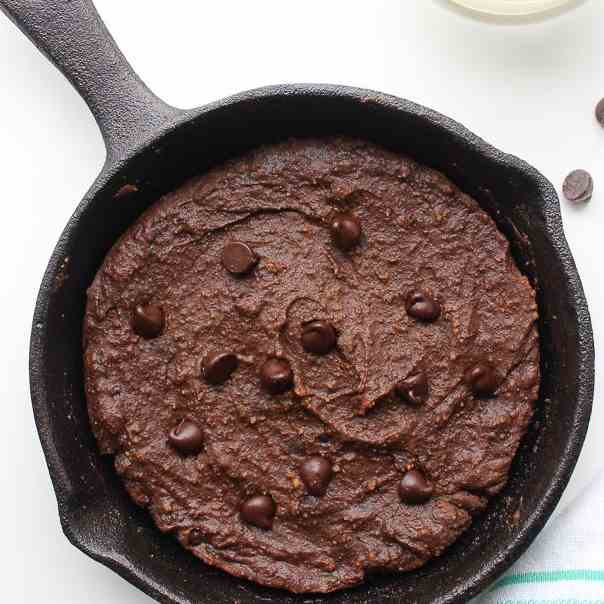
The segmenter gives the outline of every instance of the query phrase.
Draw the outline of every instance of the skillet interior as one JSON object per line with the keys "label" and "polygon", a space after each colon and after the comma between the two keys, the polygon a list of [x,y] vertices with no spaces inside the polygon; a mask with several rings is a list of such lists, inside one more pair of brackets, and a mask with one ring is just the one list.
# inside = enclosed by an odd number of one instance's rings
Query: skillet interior
{"label": "skillet interior", "polygon": [[[323,86],[288,86],[245,93],[199,110],[147,147],[103,172],[69,222],[50,262],[38,299],[31,341],[31,382],[36,420],[59,501],[60,516],[66,534],[77,547],[116,570],[151,595],[164,602],[349,602],[464,602],[483,588],[521,554],[544,524],[560,496],[574,467],[588,424],[593,386],[593,345],[589,317],[581,285],[563,235],[556,192],[542,176],[519,159],[498,152],[453,121],[411,103],[369,91]],[[160,534],[146,513],[131,502],[112,468],[112,459],[101,459],[89,427],[83,390],[81,332],[86,290],[110,246],[148,205],[189,177],[260,144],[290,137],[340,133],[368,139],[439,169],[482,204],[510,240],[516,260],[538,289],[543,378],[536,416],[513,465],[510,482],[472,527],[440,558],[411,573],[370,577],[365,586],[327,596],[295,596],[235,579],[201,563],[183,550],[172,537]],[[113,195],[123,183],[136,183],[140,192],[116,200]]]}

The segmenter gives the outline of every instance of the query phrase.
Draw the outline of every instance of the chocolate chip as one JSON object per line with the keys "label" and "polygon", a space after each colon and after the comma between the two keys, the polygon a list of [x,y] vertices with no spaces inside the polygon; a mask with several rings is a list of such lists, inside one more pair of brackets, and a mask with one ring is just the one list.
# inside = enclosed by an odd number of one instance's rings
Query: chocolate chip
{"label": "chocolate chip", "polygon": [[313,456],[304,461],[300,468],[300,475],[307,489],[308,493],[317,497],[323,496],[326,492],[332,477],[332,463],[324,457],[318,456]]}
{"label": "chocolate chip", "polygon": [[134,332],[138,335],[146,339],[151,339],[160,335],[164,329],[165,323],[165,319],[163,310],[160,306],[153,304],[142,305],[140,304],[134,307],[131,319],[131,325]]}
{"label": "chocolate chip", "polygon": [[260,370],[260,378],[263,388],[272,394],[278,394],[283,393],[289,390],[293,387],[293,372],[290,363],[286,359],[278,357],[272,357],[265,361]]}
{"label": "chocolate chip", "polygon": [[407,295],[406,304],[407,313],[412,317],[424,321],[434,321],[440,316],[441,312],[440,304],[429,294],[423,291],[414,291]]}
{"label": "chocolate chip", "polygon": [[240,512],[242,519],[247,523],[263,529],[268,530],[272,528],[276,509],[274,501],[269,495],[257,495],[248,499],[241,505]]}
{"label": "chocolate chip", "polygon": [[202,533],[197,529],[192,529],[188,535],[188,544],[194,547],[201,545],[204,541]]}
{"label": "chocolate chip", "polygon": [[330,228],[332,239],[337,247],[344,251],[348,251],[357,245],[361,238],[362,230],[360,220],[353,214],[349,212],[341,212],[334,215],[331,220]]}
{"label": "chocolate chip", "polygon": [[242,242],[234,241],[226,244],[223,249],[222,254],[222,263],[225,269],[231,273],[237,275],[243,275],[249,273],[256,265],[259,259],[250,246]]}
{"label": "chocolate chip", "polygon": [[589,201],[592,197],[593,191],[593,180],[591,176],[586,170],[578,169],[570,173],[565,179],[563,185],[563,193],[566,199],[574,203],[580,203]]}
{"label": "chocolate chip", "polygon": [[303,348],[308,352],[321,355],[328,354],[334,347],[336,342],[337,336],[335,329],[330,323],[320,320],[316,320],[303,325],[301,339]]}
{"label": "chocolate chip", "polygon": [[169,432],[169,442],[174,448],[184,453],[191,454],[198,453],[203,447],[203,433],[197,424],[190,420],[184,419],[175,427]]}
{"label": "chocolate chip", "polygon": [[202,363],[202,373],[205,380],[209,383],[215,385],[224,383],[238,367],[238,359],[235,354],[228,352],[214,352],[206,355]]}
{"label": "chocolate chip", "polygon": [[319,442],[322,444],[328,444],[331,440],[331,438],[329,434],[325,433],[321,433],[318,437]]}
{"label": "chocolate chip", "polygon": [[414,373],[397,383],[394,388],[394,393],[402,400],[414,406],[418,406],[424,403],[428,398],[429,394],[429,390],[427,378],[423,371]]}
{"label": "chocolate chip", "polygon": [[596,118],[600,125],[604,128],[604,98],[602,98],[598,103],[596,106],[595,110],[595,114]]}
{"label": "chocolate chip", "polygon": [[496,372],[492,366],[487,362],[478,362],[466,370],[464,376],[464,380],[470,387],[476,396],[486,397],[494,394],[498,386],[498,377]]}
{"label": "chocolate chip", "polygon": [[429,483],[421,472],[417,470],[410,470],[404,475],[399,484],[399,494],[400,500],[404,503],[414,505],[424,503],[430,499],[433,493],[433,488]]}

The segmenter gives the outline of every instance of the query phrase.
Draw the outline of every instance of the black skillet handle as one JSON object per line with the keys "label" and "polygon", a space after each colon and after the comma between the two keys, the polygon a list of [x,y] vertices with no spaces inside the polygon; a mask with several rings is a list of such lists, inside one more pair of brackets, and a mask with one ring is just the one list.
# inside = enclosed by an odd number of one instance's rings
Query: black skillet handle
{"label": "black skillet handle", "polygon": [[119,49],[100,18],[91,0],[0,0],[0,7],[69,80],[81,95],[91,110],[101,130],[107,150],[108,162],[120,158],[158,132],[176,122],[183,112],[168,105],[153,94],[138,77]]}

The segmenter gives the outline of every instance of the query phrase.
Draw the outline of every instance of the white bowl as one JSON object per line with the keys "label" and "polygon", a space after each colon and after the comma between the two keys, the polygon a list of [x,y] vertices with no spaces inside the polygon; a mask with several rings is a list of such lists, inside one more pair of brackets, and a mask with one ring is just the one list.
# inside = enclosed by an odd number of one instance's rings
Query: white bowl
{"label": "white bowl", "polygon": [[530,15],[539,13],[558,8],[571,4],[575,0],[451,0],[452,2],[469,9],[486,14],[515,16]]}

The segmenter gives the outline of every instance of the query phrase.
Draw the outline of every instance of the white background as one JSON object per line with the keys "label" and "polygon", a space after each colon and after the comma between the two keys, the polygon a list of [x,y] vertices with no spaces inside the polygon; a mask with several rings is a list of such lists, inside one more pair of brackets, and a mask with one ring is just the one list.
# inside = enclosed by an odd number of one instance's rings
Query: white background
{"label": "white background", "polygon": [[[156,93],[175,106],[191,108],[244,89],[281,82],[331,82],[373,88],[414,100],[452,116],[498,147],[530,161],[558,187],[567,172],[580,166],[593,172],[597,190],[590,205],[577,209],[562,203],[565,229],[586,288],[598,347],[604,334],[602,260],[604,216],[604,132],[593,119],[593,106],[604,93],[604,1],[590,0],[571,12],[551,19],[510,25],[473,20],[435,0],[253,0],[222,0],[218,2],[97,0],[97,7],[133,66]],[[0,517],[4,521],[0,560],[3,601],[62,603],[151,602],[147,597],[70,546],[60,532],[52,490],[35,431],[28,393],[27,363],[30,322],[37,289],[48,258],[64,224],[103,164],[104,148],[92,117],[78,95],[7,19],[0,15],[0,196],[4,219],[0,241],[1,367],[2,411]],[[562,505],[572,505],[573,498],[604,463],[604,412],[599,402],[602,371],[598,361],[595,409],[587,444]]]}

